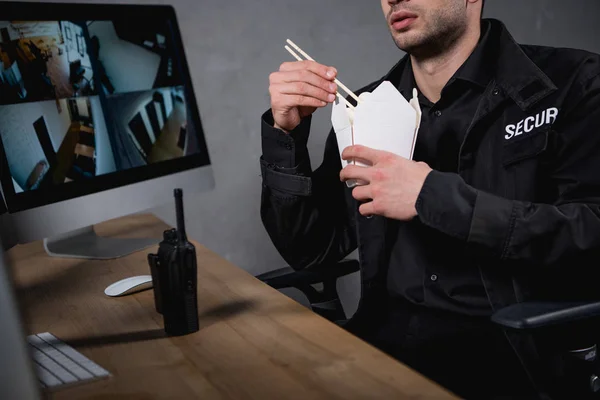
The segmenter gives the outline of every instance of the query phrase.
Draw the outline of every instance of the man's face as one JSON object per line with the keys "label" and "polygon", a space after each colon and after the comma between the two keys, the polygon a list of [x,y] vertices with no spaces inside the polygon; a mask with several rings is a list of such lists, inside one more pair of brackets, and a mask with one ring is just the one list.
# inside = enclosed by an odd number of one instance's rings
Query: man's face
{"label": "man's face", "polygon": [[393,38],[397,46],[402,50],[408,53],[431,53],[442,49],[444,45],[451,42],[465,31],[468,23],[467,12],[467,0],[381,0],[383,11]]}

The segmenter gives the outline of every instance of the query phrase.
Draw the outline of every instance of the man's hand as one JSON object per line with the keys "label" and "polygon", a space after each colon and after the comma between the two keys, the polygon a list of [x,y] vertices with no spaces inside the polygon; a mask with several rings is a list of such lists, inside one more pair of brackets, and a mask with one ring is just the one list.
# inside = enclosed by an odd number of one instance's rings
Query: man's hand
{"label": "man's hand", "polygon": [[357,201],[366,202],[359,207],[359,211],[363,216],[379,215],[389,218],[404,221],[410,220],[417,216],[416,201],[420,193],[426,178],[432,170],[428,165],[422,162],[415,162],[385,151],[381,151],[358,145],[347,147],[342,154],[343,160],[356,160],[371,166],[367,167],[348,165],[341,171],[340,178],[343,182],[350,179],[357,179],[368,183],[363,186],[359,186],[353,189],[353,196]]}
{"label": "man's hand", "polygon": [[285,62],[280,66],[280,70],[271,74],[269,90],[271,98],[271,106],[275,127],[288,132],[297,127],[303,118],[315,112],[317,108],[325,106],[335,101],[337,86],[334,82],[337,72],[335,68],[322,65],[312,61]]}

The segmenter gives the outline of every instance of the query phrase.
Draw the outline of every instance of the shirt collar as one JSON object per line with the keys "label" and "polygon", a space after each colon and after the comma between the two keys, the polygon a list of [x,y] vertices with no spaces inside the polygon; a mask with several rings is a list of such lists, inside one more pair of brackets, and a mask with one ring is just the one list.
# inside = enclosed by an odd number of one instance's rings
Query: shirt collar
{"label": "shirt collar", "polygon": [[493,75],[492,66],[494,65],[492,59],[493,53],[490,48],[490,22],[487,20],[482,20],[481,27],[481,35],[478,43],[474,50],[462,66],[458,70],[455,74],[452,80],[462,80],[471,82],[485,89]]}
{"label": "shirt collar", "polygon": [[[448,82],[447,86],[456,80],[461,80],[471,82],[479,86],[484,90],[492,77],[492,71],[489,66],[489,61],[487,45],[489,41],[490,31],[489,21],[482,21],[481,36],[478,44],[474,50],[465,62]],[[410,57],[406,57],[406,63],[398,79],[397,86],[402,94],[406,97],[412,97],[412,88],[417,87],[411,63]]]}
{"label": "shirt collar", "polygon": [[[476,49],[455,75],[467,81],[467,76],[478,84],[487,86],[492,79],[507,94],[511,97],[519,107],[525,110],[556,89],[554,84],[523,51],[521,47],[510,34],[503,23],[494,19],[482,20],[483,35]],[[416,87],[409,56],[405,55],[380,81],[388,80],[397,87],[408,100],[412,95],[412,89]]]}

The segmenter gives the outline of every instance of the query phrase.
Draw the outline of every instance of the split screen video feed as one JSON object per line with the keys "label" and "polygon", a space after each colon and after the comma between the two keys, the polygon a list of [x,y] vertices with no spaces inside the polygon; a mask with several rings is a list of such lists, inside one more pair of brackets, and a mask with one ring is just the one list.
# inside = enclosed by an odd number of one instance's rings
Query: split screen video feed
{"label": "split screen video feed", "polygon": [[167,21],[149,21],[132,25],[126,21],[0,21],[0,137],[5,152],[16,193],[92,179],[97,176],[145,166],[194,154],[200,150],[190,117],[183,80]]}

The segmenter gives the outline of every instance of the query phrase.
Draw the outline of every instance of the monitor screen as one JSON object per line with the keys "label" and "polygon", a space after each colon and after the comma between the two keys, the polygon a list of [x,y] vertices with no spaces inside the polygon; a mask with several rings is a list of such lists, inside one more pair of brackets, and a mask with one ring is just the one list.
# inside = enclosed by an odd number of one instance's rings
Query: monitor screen
{"label": "monitor screen", "polygon": [[0,138],[2,155],[2,186],[9,211],[14,212],[210,164],[199,115],[175,14],[171,7],[74,4],[23,3],[9,9],[4,2],[0,8],[0,63]]}

